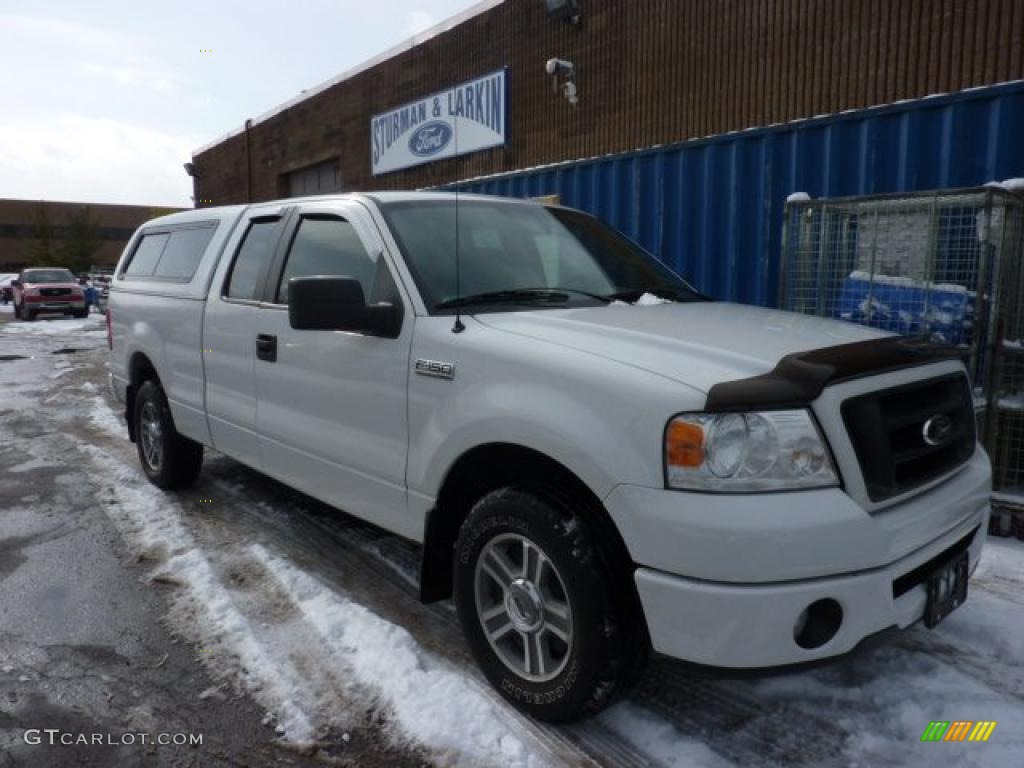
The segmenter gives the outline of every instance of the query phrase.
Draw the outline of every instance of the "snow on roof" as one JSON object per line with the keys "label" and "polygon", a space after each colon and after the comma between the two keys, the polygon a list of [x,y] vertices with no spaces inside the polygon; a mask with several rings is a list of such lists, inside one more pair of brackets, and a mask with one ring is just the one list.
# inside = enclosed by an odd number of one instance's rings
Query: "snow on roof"
{"label": "snow on roof", "polygon": [[[313,87],[261,114],[251,120],[250,127],[266,121],[286,110],[315,96],[381,63],[397,56],[501,4],[505,0],[481,0],[473,6],[409,38],[378,55],[336,76]],[[245,131],[245,124],[200,147],[191,154],[194,157]]]}

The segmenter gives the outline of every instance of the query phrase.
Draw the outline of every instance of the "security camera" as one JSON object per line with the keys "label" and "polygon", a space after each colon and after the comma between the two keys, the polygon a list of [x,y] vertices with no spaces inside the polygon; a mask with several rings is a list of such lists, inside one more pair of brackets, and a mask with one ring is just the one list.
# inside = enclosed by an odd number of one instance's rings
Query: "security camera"
{"label": "security camera", "polygon": [[565,75],[571,77],[574,73],[574,63],[557,58],[551,58],[546,63],[546,71],[549,76]]}
{"label": "security camera", "polygon": [[560,91],[570,104],[574,105],[578,104],[578,93],[575,78],[575,66],[573,62],[557,58],[551,58],[546,63],[545,68],[548,75],[551,79],[553,91],[556,95]]}

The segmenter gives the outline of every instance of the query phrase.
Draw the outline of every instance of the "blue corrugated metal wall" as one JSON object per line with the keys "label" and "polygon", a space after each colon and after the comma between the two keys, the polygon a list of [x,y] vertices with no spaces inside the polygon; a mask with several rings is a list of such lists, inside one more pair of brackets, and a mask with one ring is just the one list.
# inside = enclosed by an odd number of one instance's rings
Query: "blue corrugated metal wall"
{"label": "blue corrugated metal wall", "polygon": [[653,149],[473,180],[458,185],[459,190],[519,197],[559,194],[563,204],[589,211],[641,243],[703,291],[717,298],[771,306],[777,302],[784,202],[793,191],[831,197],[969,186],[1024,175],[1024,81],[1001,85],[718,136]]}

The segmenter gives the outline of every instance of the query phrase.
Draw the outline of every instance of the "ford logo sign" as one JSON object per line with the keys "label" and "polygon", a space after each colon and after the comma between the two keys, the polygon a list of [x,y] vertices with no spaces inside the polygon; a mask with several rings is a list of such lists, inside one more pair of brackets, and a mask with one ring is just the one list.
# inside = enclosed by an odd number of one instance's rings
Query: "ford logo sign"
{"label": "ford logo sign", "polygon": [[924,441],[927,445],[935,447],[944,444],[949,438],[953,430],[953,422],[948,416],[941,414],[936,414],[930,418],[923,424],[922,435]]}
{"label": "ford logo sign", "polygon": [[415,156],[426,157],[439,153],[451,142],[453,135],[452,129],[446,122],[434,121],[424,125],[414,132],[409,140],[409,149]]}

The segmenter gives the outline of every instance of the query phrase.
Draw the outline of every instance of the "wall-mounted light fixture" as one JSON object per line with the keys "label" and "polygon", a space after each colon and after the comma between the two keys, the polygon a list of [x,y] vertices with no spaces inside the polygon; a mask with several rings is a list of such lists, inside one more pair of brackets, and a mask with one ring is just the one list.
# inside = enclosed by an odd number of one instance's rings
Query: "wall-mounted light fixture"
{"label": "wall-mounted light fixture", "polygon": [[577,0],[544,0],[545,5],[549,15],[552,19],[565,20],[573,24],[580,24],[580,14]]}

